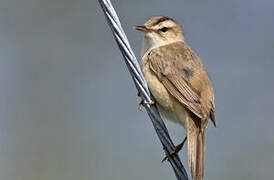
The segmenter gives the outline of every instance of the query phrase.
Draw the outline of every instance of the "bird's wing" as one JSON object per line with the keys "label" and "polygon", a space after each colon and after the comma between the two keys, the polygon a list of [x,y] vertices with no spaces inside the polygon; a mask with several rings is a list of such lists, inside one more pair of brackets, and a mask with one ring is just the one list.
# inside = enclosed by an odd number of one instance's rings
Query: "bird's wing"
{"label": "bird's wing", "polygon": [[212,103],[212,106],[210,110],[210,118],[214,126],[216,127],[216,123],[215,114],[215,106],[214,101],[210,102]]}
{"label": "bird's wing", "polygon": [[189,47],[182,42],[171,44],[163,46],[151,51],[148,55],[150,65],[150,69],[155,73],[158,78],[163,84],[170,94],[174,97],[188,109],[198,117],[202,119],[205,118],[206,114],[200,102],[200,93],[192,87],[190,80],[194,75],[195,72],[193,68],[195,65],[200,67],[201,63],[200,60],[194,58],[198,58],[190,49]]}

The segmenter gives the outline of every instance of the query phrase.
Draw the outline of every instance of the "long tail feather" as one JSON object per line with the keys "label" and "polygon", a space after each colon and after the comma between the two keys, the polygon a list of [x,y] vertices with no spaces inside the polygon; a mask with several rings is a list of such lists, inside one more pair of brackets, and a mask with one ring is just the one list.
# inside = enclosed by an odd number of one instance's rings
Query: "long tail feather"
{"label": "long tail feather", "polygon": [[192,118],[188,118],[187,130],[188,148],[188,161],[191,172],[192,178],[194,180],[203,180],[204,172],[204,161],[205,141],[205,129],[200,126],[195,119]]}

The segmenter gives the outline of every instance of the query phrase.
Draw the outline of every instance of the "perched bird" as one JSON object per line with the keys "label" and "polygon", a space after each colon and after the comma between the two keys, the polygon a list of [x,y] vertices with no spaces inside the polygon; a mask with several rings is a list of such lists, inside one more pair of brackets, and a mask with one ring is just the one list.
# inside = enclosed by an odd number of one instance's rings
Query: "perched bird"
{"label": "perched bird", "polygon": [[215,109],[213,88],[212,87],[209,76],[200,59],[189,46],[185,41],[182,29],[178,23],[169,17],[161,16],[152,17],[142,26],[136,26],[135,29],[144,33],[141,68],[150,90],[156,101],[156,104],[162,117],[177,123],[183,126],[187,132],[187,136],[182,143],[177,146],[174,153],[178,153],[187,137],[188,145],[188,163],[191,171],[192,179],[197,180],[202,180],[204,175],[204,162],[205,140],[206,126],[210,118],[216,128],[216,123],[214,113]]}

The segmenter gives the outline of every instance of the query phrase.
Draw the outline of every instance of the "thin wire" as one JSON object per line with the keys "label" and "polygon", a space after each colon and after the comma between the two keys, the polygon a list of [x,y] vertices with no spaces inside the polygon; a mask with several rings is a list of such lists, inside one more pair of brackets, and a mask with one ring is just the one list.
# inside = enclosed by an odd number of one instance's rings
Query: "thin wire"
{"label": "thin wire", "polygon": [[[135,85],[142,99],[146,102],[152,102],[153,99],[149,90],[146,82],[140,69],[140,67],[135,55],[131,48],[128,40],[122,27],[118,17],[110,1],[111,0],[98,0],[104,13],[108,23],[111,29],[117,44],[123,56],[128,69],[131,75]],[[175,147],[171,139],[167,129],[163,121],[160,116],[159,112],[156,106],[147,104],[145,107],[154,127],[157,134],[163,146],[163,148],[174,171],[175,175],[178,180],[189,180],[185,169],[178,156],[177,155],[168,156],[174,151]]]}

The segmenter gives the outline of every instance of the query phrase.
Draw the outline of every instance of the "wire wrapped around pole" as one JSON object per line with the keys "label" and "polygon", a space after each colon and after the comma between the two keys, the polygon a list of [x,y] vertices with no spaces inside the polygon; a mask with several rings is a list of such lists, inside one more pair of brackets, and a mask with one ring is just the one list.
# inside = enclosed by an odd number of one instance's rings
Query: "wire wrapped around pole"
{"label": "wire wrapped around pole", "polygon": [[[143,101],[148,102],[153,102],[152,98],[146,82],[140,69],[140,67],[135,55],[130,46],[129,42],[121,25],[118,17],[110,1],[111,0],[98,0],[102,8],[108,23],[113,33],[114,37],[121,52],[124,58],[126,64],[131,75],[135,85]],[[175,155],[169,156],[173,151],[175,147],[170,137],[167,129],[163,121],[160,116],[159,112],[156,106],[147,104],[145,107],[154,127],[159,138],[162,144],[169,161],[171,164],[175,174],[178,180],[189,180],[185,169],[178,156],[179,155]]]}

